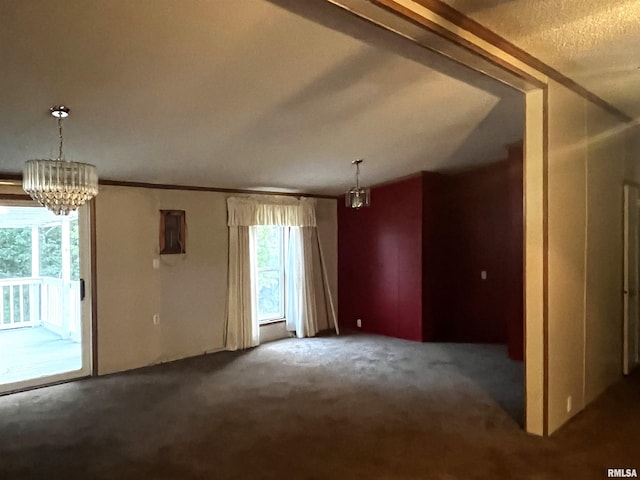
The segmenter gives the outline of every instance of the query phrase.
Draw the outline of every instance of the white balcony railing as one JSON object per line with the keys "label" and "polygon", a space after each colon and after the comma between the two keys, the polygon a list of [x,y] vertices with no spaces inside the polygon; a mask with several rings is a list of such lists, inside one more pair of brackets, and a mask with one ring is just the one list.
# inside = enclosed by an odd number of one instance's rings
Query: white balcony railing
{"label": "white balcony railing", "polygon": [[64,338],[70,338],[76,341],[80,341],[80,302],[79,281],[64,282],[63,280],[49,277],[31,277],[28,278],[0,279],[0,330],[25,327],[43,326]]}

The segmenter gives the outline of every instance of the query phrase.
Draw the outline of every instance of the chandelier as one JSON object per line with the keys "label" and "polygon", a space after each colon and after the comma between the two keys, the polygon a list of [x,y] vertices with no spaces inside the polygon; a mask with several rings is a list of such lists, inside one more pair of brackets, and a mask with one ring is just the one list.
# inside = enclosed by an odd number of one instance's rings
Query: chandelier
{"label": "chandelier", "polygon": [[55,106],[50,108],[50,112],[58,120],[59,144],[59,151],[57,160],[45,159],[29,160],[25,162],[23,174],[23,188],[32,198],[57,215],[67,215],[98,194],[98,178],[96,167],[90,164],[63,160],[63,143],[62,120],[69,115],[70,109],[64,106]]}
{"label": "chandelier", "polygon": [[360,164],[365,160],[360,159],[352,161],[356,169],[355,178],[355,186],[348,190],[345,194],[345,205],[350,208],[357,209],[364,207],[368,207],[370,204],[370,189],[361,187],[359,183]]}

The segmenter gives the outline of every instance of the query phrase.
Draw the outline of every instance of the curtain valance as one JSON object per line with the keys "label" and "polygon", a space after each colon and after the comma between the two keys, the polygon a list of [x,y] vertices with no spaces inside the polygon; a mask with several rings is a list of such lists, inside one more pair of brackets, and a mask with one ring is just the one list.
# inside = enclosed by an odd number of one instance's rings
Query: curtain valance
{"label": "curtain valance", "polygon": [[299,199],[294,197],[267,195],[253,195],[244,197],[231,197],[227,198],[228,214],[228,226],[235,226],[273,225],[284,226],[316,226],[315,203],[314,199],[303,197]]}

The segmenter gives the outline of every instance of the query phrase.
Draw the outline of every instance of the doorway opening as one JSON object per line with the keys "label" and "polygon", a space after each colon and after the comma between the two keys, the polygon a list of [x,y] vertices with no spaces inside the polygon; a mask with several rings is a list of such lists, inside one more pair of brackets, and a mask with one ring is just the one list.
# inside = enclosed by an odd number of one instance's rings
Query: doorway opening
{"label": "doorway opening", "polygon": [[45,208],[36,205],[0,205],[0,393],[85,376],[90,373],[90,345],[87,322],[83,317],[81,302],[84,289],[80,266],[81,228],[78,211],[66,216],[56,216]]}
{"label": "doorway opening", "polygon": [[623,306],[624,310],[623,325],[623,374],[628,375],[640,365],[640,305],[638,293],[639,276],[638,265],[639,247],[638,243],[639,237],[639,216],[640,188],[636,185],[626,184],[624,188],[624,275]]}

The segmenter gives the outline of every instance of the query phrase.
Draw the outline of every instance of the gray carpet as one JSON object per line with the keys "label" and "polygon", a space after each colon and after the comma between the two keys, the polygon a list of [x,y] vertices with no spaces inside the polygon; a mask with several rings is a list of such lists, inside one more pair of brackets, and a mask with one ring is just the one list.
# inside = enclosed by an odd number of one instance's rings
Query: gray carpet
{"label": "gray carpet", "polygon": [[547,439],[528,436],[513,417],[521,414],[521,367],[505,358],[503,347],[417,343],[369,335],[349,335],[302,340],[290,339],[267,344],[247,352],[215,354],[119,374],[0,397],[0,479],[374,479],[592,479],[606,478],[606,467],[640,467],[640,376],[620,382],[557,434]]}

